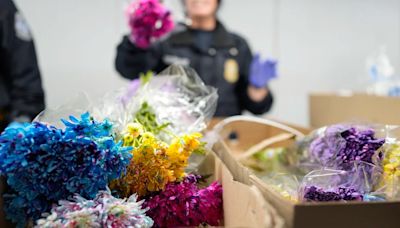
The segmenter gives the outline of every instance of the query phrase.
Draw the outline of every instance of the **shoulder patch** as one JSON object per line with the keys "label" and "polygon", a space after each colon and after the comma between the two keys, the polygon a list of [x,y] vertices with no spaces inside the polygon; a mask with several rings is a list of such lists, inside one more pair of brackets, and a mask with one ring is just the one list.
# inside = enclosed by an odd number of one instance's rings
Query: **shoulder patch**
{"label": "shoulder patch", "polygon": [[32,38],[30,30],[28,25],[23,15],[18,12],[16,12],[15,15],[15,22],[14,26],[16,34],[17,37],[22,40],[28,42],[32,40]]}

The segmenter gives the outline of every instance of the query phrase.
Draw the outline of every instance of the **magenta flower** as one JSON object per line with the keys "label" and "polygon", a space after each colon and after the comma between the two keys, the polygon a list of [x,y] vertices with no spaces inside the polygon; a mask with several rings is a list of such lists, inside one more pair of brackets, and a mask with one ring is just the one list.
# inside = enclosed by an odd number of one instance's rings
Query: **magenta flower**
{"label": "magenta flower", "polygon": [[197,182],[202,177],[194,175],[188,175],[181,183],[171,183],[166,186],[165,190],[145,201],[144,206],[148,208],[147,215],[154,219],[154,227],[171,227],[194,226],[198,226],[202,224],[207,224],[213,226],[219,226],[223,216],[222,193],[222,187],[219,183],[215,182],[208,187],[200,190],[197,186]]}
{"label": "magenta flower", "polygon": [[138,0],[140,1],[135,1],[127,8],[126,15],[127,13],[129,27],[131,28],[131,34],[130,38],[138,47],[143,48],[147,48],[155,38],[156,39],[160,38],[169,32],[173,30],[174,26],[170,11],[163,6],[158,0]]}

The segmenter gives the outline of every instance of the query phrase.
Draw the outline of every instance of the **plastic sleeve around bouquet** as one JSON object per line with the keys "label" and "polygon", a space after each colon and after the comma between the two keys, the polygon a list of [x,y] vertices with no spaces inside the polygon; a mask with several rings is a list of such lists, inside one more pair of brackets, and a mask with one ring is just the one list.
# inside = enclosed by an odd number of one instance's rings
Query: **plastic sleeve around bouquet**
{"label": "plastic sleeve around bouquet", "polygon": [[299,200],[307,202],[317,202],[340,201],[363,201],[366,196],[373,195],[378,183],[379,179],[382,174],[380,167],[373,164],[360,161],[354,162],[351,165],[355,167],[348,171],[343,170],[325,169],[315,170],[305,175],[300,186],[299,195]]}
{"label": "plastic sleeve around bouquet", "polygon": [[272,173],[263,176],[259,176],[259,178],[265,182],[272,190],[278,193],[284,198],[293,202],[298,202],[298,193],[299,185],[298,176],[297,176],[293,174],[285,173]]}
{"label": "plastic sleeve around bouquet", "polygon": [[387,198],[392,200],[396,200],[400,199],[400,144],[398,141],[397,143],[387,144],[382,148],[382,153],[385,155],[381,158],[377,158],[382,167],[382,175],[379,182],[379,192],[384,194]]}
{"label": "plastic sleeve around bouquet", "polygon": [[350,171],[354,168],[353,162],[359,161],[369,163],[373,163],[373,157],[378,153],[378,149],[385,143],[386,137],[384,128],[379,126],[371,127],[366,125],[338,124],[319,129],[315,131],[305,150],[303,164],[314,168],[319,167]]}
{"label": "plastic sleeve around bouquet", "polygon": [[[172,65],[156,76],[152,77],[148,82],[143,84],[139,89],[135,88],[134,96],[129,99],[124,98],[125,115],[128,118],[116,120],[118,126],[126,126],[126,124],[133,121],[137,112],[141,108],[143,103],[147,103],[156,115],[156,119],[158,123],[169,123],[166,130],[176,135],[189,134],[189,133],[200,132],[206,128],[208,122],[213,116],[215,112],[218,98],[217,91],[215,88],[205,85],[204,83],[193,69],[186,67],[176,65]],[[127,90],[126,94],[130,94],[130,90]]]}

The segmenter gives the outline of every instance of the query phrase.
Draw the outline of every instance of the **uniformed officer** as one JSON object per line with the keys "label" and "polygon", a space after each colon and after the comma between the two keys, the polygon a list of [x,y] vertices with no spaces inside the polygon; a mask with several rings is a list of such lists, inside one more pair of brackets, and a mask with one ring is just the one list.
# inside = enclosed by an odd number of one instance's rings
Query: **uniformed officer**
{"label": "uniformed officer", "polygon": [[272,95],[267,86],[268,75],[259,74],[263,71],[251,72],[253,56],[247,42],[241,37],[228,31],[217,19],[216,14],[221,2],[220,0],[183,0],[186,13],[191,22],[185,25],[180,25],[167,38],[152,44],[149,48],[144,49],[137,47],[126,35],[117,48],[116,68],[123,77],[134,79],[142,72],[152,71],[159,72],[171,64],[188,65],[195,69],[205,83],[218,88],[219,99],[216,113],[218,117],[237,115],[246,109],[255,114],[262,114],[269,110],[273,101]]}
{"label": "uniformed officer", "polygon": [[35,50],[30,31],[24,18],[11,0],[0,0],[0,128],[1,132],[10,122],[27,122],[32,120],[39,112],[43,110],[45,106],[44,99],[44,93],[42,87],[41,79],[36,57]]}

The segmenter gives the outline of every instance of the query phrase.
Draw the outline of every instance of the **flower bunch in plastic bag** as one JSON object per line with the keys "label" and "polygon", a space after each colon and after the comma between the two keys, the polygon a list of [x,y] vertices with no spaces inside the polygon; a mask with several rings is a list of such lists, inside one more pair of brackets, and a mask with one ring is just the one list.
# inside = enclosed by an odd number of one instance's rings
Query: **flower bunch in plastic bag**
{"label": "flower bunch in plastic bag", "polygon": [[358,190],[358,186],[353,186],[351,183],[351,179],[353,179],[352,173],[346,171],[340,170],[320,169],[322,170],[315,170],[307,174],[303,179],[300,190],[300,194],[299,198],[303,201],[308,202],[317,202],[340,201],[362,201],[364,195]]}
{"label": "flower bunch in plastic bag", "polygon": [[348,171],[354,169],[354,163],[359,161],[369,163],[373,163],[372,158],[380,147],[385,143],[385,139],[381,138],[376,138],[374,129],[366,127],[360,127],[345,125],[333,125],[326,128],[324,132],[312,141],[309,148],[309,158],[323,167],[326,167],[335,169]]}
{"label": "flower bunch in plastic bag", "polygon": [[199,140],[202,136],[198,133],[187,135],[180,137],[175,137],[169,145],[163,141],[159,140],[150,132],[146,132],[141,124],[137,123],[132,123],[127,125],[125,132],[123,132],[123,139],[124,145],[133,147],[132,153],[133,157],[126,173],[120,178],[112,182],[110,186],[112,190],[116,190],[121,196],[127,197],[135,193],[140,196],[144,196],[151,192],[163,190],[168,183],[180,180],[185,176],[185,168],[188,164],[189,156],[194,152],[202,149],[203,145]]}
{"label": "flower bunch in plastic bag", "polygon": [[384,156],[382,160],[383,173],[379,184],[380,188],[384,188],[384,191],[388,198],[392,199],[396,199],[400,198],[400,144],[390,144],[385,146],[384,151],[385,151]]}
{"label": "flower bunch in plastic bag", "polygon": [[162,37],[168,33],[173,30],[174,26],[173,20],[171,16],[171,12],[167,9],[157,0],[134,0],[128,7],[126,13],[128,18],[128,22],[131,30],[131,34],[130,38],[138,47],[142,48],[146,48],[150,45],[153,40],[158,39]]}
{"label": "flower bunch in plastic bag", "polygon": [[310,202],[343,201],[363,201],[365,200],[370,201],[378,200],[381,198],[373,197],[373,193],[381,175],[382,175],[382,171],[379,166],[370,163],[360,162],[354,162],[354,169],[348,171],[342,170],[336,170],[324,168],[322,169],[314,170],[305,175],[302,182],[301,182],[299,194],[299,199],[303,201]]}
{"label": "flower bunch in plastic bag", "polygon": [[205,188],[200,189],[197,185],[197,183],[201,178],[201,176],[193,175],[187,175],[182,182],[176,183],[171,183],[167,184],[164,190],[158,194],[149,198],[144,204],[145,206],[149,208],[148,215],[154,219],[155,227],[169,227],[198,226],[203,224],[207,224],[213,226],[219,226],[223,216],[222,193],[222,186],[216,182]]}
{"label": "flower bunch in plastic bag", "polygon": [[153,226],[153,220],[145,214],[148,209],[143,209],[143,201],[137,201],[137,196],[133,195],[126,199],[120,199],[113,197],[109,191],[100,191],[93,200],[88,200],[78,195],[73,196],[72,201],[60,200],[57,206],[53,207],[50,213],[45,214],[45,218],[39,219],[36,223],[36,227],[54,228],[67,227],[118,227],[122,228],[127,227],[140,227],[144,228]]}
{"label": "flower bunch in plastic bag", "polygon": [[6,213],[8,218],[22,227],[30,219],[37,219],[42,212],[49,211],[51,204],[76,193],[88,198],[93,198],[99,190],[106,189],[108,182],[124,173],[132,157],[130,153],[131,148],[122,146],[122,142],[116,144],[111,134],[112,125],[109,121],[98,122],[91,118],[89,113],[84,113],[80,119],[71,116],[70,121],[63,120],[65,126],[64,130],[37,122],[28,124],[22,128],[7,128],[0,137],[0,173],[6,176],[9,187],[8,193],[4,195]]}

